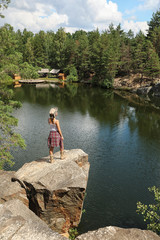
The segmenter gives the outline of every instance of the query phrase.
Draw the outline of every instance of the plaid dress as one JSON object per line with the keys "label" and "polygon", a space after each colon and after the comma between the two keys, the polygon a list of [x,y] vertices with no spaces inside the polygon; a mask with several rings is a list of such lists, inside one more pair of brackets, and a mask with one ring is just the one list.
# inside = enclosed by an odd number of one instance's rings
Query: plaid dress
{"label": "plaid dress", "polygon": [[50,148],[53,147],[51,148],[58,147],[63,148],[63,140],[60,135],[59,132],[55,131],[50,131],[50,133],[48,139],[48,148]]}

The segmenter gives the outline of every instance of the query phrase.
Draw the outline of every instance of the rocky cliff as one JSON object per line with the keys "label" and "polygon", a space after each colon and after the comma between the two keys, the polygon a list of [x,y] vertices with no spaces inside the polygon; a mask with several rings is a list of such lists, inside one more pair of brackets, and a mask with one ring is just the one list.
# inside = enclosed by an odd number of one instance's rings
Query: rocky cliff
{"label": "rocky cliff", "polygon": [[65,150],[65,159],[60,161],[60,154],[59,152],[54,155],[55,162],[51,164],[48,157],[43,158],[26,164],[16,172],[0,172],[0,203],[3,203],[8,200],[15,199],[19,199],[27,206],[53,230],[60,233],[68,232],[69,228],[77,227],[80,221],[84,197],[87,184],[89,170],[88,155],[79,149],[74,149],[69,151]]}
{"label": "rocky cliff", "polygon": [[149,95],[156,96],[160,97],[160,79],[157,78],[153,79],[145,77],[141,78],[141,74],[130,74],[132,75],[116,78],[114,79],[113,88],[117,90],[125,90],[136,93],[142,95]]}

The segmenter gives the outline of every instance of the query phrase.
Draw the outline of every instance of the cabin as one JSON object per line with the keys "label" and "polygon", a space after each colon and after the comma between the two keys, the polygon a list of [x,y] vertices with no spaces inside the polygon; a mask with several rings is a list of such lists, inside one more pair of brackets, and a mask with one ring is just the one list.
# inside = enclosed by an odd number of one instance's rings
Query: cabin
{"label": "cabin", "polygon": [[52,76],[58,78],[60,80],[64,80],[62,81],[66,80],[66,75],[59,69],[52,69],[50,72],[49,69],[42,69],[38,71],[39,76],[42,77],[51,77]]}
{"label": "cabin", "polygon": [[42,69],[38,71],[38,73],[40,76],[41,77],[47,77],[50,72],[49,69]]}

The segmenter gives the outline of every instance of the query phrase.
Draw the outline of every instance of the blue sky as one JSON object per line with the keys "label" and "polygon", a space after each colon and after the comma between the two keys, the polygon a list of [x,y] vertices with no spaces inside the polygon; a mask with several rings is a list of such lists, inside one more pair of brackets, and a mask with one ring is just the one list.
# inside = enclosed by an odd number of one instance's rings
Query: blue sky
{"label": "blue sky", "polygon": [[48,31],[48,30],[57,31],[58,28],[62,27],[66,29],[66,32],[73,32],[77,30],[82,29],[86,31],[91,31],[97,28],[101,31],[106,30],[112,22],[115,26],[120,23],[122,27],[126,32],[131,29],[136,35],[140,30],[146,33],[148,27],[147,22],[151,19],[153,12],[156,12],[160,7],[160,0],[115,0],[111,1],[101,0],[33,0],[11,0],[11,4],[9,5],[8,9],[4,11],[5,19],[0,19],[0,27],[5,23],[9,23],[13,26],[15,30],[19,29],[22,30],[25,28],[35,33],[41,30]]}
{"label": "blue sky", "polygon": [[130,18],[130,14],[127,14],[128,11],[133,11],[133,16],[135,16],[137,21],[149,21],[152,16],[153,11],[151,10],[153,9],[143,10],[138,10],[138,6],[142,4],[143,2],[139,0],[133,0],[135,1],[131,0],[132,1],[128,0],[116,0],[113,2],[117,3],[119,10],[120,11],[123,13],[124,17],[124,18],[128,19],[129,16]]}

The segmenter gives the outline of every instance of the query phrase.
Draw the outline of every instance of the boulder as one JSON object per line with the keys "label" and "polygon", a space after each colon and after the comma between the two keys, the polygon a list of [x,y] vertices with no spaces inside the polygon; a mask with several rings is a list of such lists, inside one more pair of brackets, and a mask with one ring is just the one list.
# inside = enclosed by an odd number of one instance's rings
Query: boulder
{"label": "boulder", "polygon": [[137,89],[137,94],[142,95],[148,95],[152,88],[151,86],[144,86],[146,87],[141,87]]}
{"label": "boulder", "polygon": [[18,199],[22,201],[26,206],[29,206],[29,202],[27,197],[25,189],[17,182],[15,183],[12,182],[12,178],[15,178],[15,172],[11,171],[9,172],[0,170],[0,203],[3,203],[9,200],[14,199]]}
{"label": "boulder", "polygon": [[78,240],[125,240],[160,240],[160,237],[156,234],[151,231],[146,230],[134,229],[126,229],[115,227],[110,226],[110,227],[101,228],[95,231],[91,231],[87,233],[81,235],[76,238]]}
{"label": "boulder", "polygon": [[46,157],[33,162],[27,163],[20,169],[16,172],[13,180],[17,185],[17,181],[24,189],[25,188],[27,196],[29,200],[29,208],[38,216],[44,221],[45,221],[50,228],[60,233],[64,233],[68,232],[69,228],[77,227],[80,221],[83,206],[83,202],[88,179],[89,167],[88,159],[88,155],[79,149],[74,149],[72,150],[65,150],[65,159],[61,161],[59,152],[54,155],[55,163],[49,163],[49,157]]}
{"label": "boulder", "polygon": [[14,200],[10,200],[3,204],[0,204],[0,239],[6,240],[10,239],[11,240],[27,240],[31,239],[38,240],[64,240],[67,239],[57,233],[52,231],[47,225],[45,222],[44,222],[39,218],[23,204],[20,200],[16,199]]}
{"label": "boulder", "polygon": [[160,97],[160,83],[156,84],[152,87],[152,88],[150,92],[152,96],[159,97]]}

